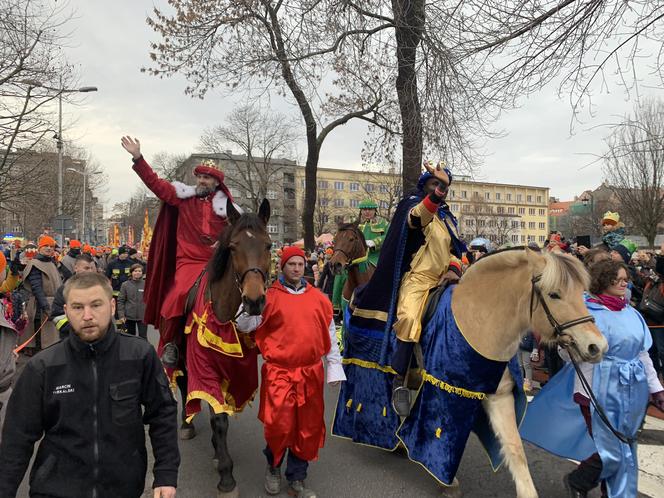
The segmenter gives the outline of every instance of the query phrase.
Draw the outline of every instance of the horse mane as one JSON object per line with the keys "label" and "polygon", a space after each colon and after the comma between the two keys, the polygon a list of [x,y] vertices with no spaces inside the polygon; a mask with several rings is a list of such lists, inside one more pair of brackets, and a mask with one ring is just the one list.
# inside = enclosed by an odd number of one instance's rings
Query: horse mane
{"label": "horse mane", "polygon": [[[589,276],[584,266],[578,259],[568,255],[551,252],[538,253],[534,251],[540,257],[544,258],[546,263],[539,282],[539,286],[543,292],[561,292],[565,293],[571,290],[574,285],[582,285],[584,289],[589,289]],[[495,271],[507,268],[517,268],[525,263],[527,256],[526,252],[530,248],[519,246],[504,249],[488,254],[469,267],[465,274],[472,274],[477,271]]]}
{"label": "horse mane", "polygon": [[560,292],[565,293],[572,290],[573,286],[581,284],[586,291],[589,287],[590,283],[590,278],[588,273],[581,261],[574,257],[565,254],[552,252],[548,252],[543,254],[547,263],[543,271],[539,286],[543,292]]}
{"label": "horse mane", "polygon": [[218,239],[219,244],[215,252],[209,262],[207,268],[208,278],[209,282],[216,282],[222,278],[226,270],[230,257],[231,252],[229,246],[233,234],[241,230],[263,231],[267,230],[265,224],[257,214],[253,213],[243,213],[233,225],[229,225],[220,235]]}

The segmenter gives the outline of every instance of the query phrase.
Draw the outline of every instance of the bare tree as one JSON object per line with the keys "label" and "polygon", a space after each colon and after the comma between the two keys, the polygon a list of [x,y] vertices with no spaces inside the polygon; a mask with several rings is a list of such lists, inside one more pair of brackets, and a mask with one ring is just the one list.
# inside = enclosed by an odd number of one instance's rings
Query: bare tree
{"label": "bare tree", "polygon": [[220,87],[235,92],[239,89],[256,89],[260,93],[273,88],[294,102],[304,122],[307,150],[305,169],[305,199],[302,217],[306,247],[314,247],[313,217],[315,208],[317,167],[321,148],[327,136],[336,128],[356,117],[376,124],[381,121],[380,111],[382,99],[380,82],[360,71],[345,73],[345,77],[357,81],[351,91],[339,92],[334,95],[321,95],[322,78],[332,72],[341,64],[341,51],[354,51],[357,60],[362,49],[360,37],[365,38],[375,30],[348,26],[348,17],[357,15],[346,8],[345,2],[332,1],[308,3],[278,0],[224,0],[213,4],[202,0],[171,0],[169,14],[156,9],[147,22],[163,39],[153,44],[150,56],[155,63],[147,72],[160,77],[181,73],[190,81],[185,93],[203,97],[210,87]]}
{"label": "bare tree", "polygon": [[187,155],[183,154],[174,154],[164,151],[159,151],[152,157],[151,164],[160,177],[165,179],[170,182],[177,181],[183,182],[187,172],[179,166],[187,160]]}
{"label": "bare tree", "polygon": [[41,166],[39,162],[30,164],[24,158],[46,138],[50,138],[54,132],[56,120],[49,105],[60,94],[47,88],[62,88],[72,82],[74,75],[63,58],[61,48],[67,37],[62,32],[62,27],[69,19],[66,5],[38,0],[0,0],[0,203],[30,193],[26,188],[34,179]]}
{"label": "bare tree", "polygon": [[504,206],[494,206],[478,194],[480,193],[475,191],[469,202],[463,204],[462,212],[459,216],[459,230],[468,241],[477,237],[484,237],[499,245],[513,242],[511,236],[519,233],[520,229],[520,223],[518,215],[506,213]]}
{"label": "bare tree", "polygon": [[[235,174],[226,176],[225,181],[229,187],[234,187],[251,194],[251,209],[257,213],[262,200],[268,196],[268,190],[283,189],[283,161],[278,160],[290,155],[297,139],[292,122],[282,114],[263,111],[252,105],[244,105],[233,110],[223,126],[216,126],[205,130],[201,137],[199,147],[201,152],[211,152],[223,156],[234,165]],[[229,149],[239,149],[245,158],[240,161],[230,153]]]}
{"label": "bare tree", "polygon": [[616,127],[607,141],[608,150],[605,155],[605,173],[609,186],[620,203],[622,209],[629,218],[635,229],[646,238],[652,248],[657,232],[658,225],[664,221],[664,104],[661,100],[649,99],[636,106],[632,115],[626,116],[622,124]]}

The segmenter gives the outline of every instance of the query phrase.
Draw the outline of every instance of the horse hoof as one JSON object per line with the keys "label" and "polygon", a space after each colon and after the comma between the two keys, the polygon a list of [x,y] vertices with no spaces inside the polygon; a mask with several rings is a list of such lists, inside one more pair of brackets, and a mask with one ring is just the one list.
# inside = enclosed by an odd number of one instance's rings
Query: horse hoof
{"label": "horse hoof", "polygon": [[224,492],[217,490],[217,498],[239,498],[239,487],[236,485],[232,490],[228,492]]}
{"label": "horse hoof", "polygon": [[192,425],[188,425],[190,426],[184,426],[180,428],[180,439],[183,440],[189,440],[193,439],[196,435],[196,431],[194,426]]}

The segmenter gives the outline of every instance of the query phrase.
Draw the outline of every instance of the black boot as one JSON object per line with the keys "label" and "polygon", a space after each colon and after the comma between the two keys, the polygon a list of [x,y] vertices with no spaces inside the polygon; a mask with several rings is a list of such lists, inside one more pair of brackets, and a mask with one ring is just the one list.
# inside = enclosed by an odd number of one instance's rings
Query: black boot
{"label": "black boot", "polygon": [[569,498],[587,498],[587,492],[576,488],[570,483],[570,474],[566,474],[563,479],[565,489]]}
{"label": "black boot", "polygon": [[163,348],[161,357],[161,361],[164,367],[169,368],[176,368],[178,364],[179,352],[177,346],[173,343],[166,343]]}
{"label": "black boot", "polygon": [[410,414],[411,404],[411,394],[409,389],[404,384],[404,377],[398,375],[394,377],[392,393],[392,406],[396,413],[401,417],[406,417]]}

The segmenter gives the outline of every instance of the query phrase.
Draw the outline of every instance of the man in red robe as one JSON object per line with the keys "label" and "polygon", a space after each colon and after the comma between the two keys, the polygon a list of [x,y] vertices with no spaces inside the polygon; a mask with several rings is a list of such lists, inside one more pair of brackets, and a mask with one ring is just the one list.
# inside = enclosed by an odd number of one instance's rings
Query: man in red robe
{"label": "man in red robe", "polygon": [[287,452],[286,477],[290,484],[289,495],[301,498],[313,498],[316,494],[304,486],[309,461],[317,459],[319,449],[323,447],[326,432],[324,418],[324,369],[321,359],[325,357],[327,364],[327,383],[334,385],[346,380],[336,339],[336,333],[331,302],[324,294],[304,280],[305,253],[297,247],[287,247],[282,251],[281,262],[282,275],[267,292],[266,305],[262,317],[252,317],[244,313],[237,320],[238,329],[246,332],[255,330],[255,341],[264,359],[261,378],[259,419],[263,422],[267,445],[264,451],[268,464],[265,476],[265,491],[271,495],[278,495],[281,489],[281,464]]}
{"label": "man in red robe", "polygon": [[225,184],[223,172],[212,162],[201,164],[194,169],[197,181],[194,187],[177,181],[171,182],[159,178],[142,156],[139,140],[126,136],[121,139],[122,146],[132,155],[134,170],[145,184],[163,203],[154,229],[147,269],[144,299],[146,305],[144,322],[154,325],[160,332],[160,345],[162,361],[166,367],[176,368],[183,339],[186,299],[189,291],[213,254],[216,242],[227,224],[226,215],[226,204],[234,200]]}

